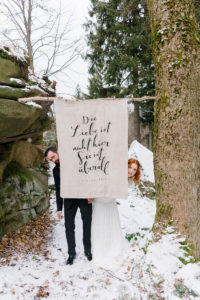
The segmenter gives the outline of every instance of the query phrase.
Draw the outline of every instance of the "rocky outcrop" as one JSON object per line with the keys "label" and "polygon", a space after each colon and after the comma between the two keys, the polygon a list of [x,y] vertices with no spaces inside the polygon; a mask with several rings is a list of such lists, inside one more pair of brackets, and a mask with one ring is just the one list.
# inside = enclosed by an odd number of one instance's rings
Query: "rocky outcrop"
{"label": "rocky outcrop", "polygon": [[4,181],[0,188],[1,199],[0,204],[0,237],[9,232],[13,231],[17,229],[21,226],[26,223],[31,219],[37,218],[37,214],[38,215],[45,211],[49,204],[47,184],[47,176],[39,172],[32,168],[25,168],[16,163],[10,163],[5,170]]}
{"label": "rocky outcrop", "polygon": [[41,151],[40,146],[43,134],[51,125],[51,121],[47,114],[51,103],[46,103],[32,106],[18,102],[18,97],[41,96],[55,96],[55,90],[52,89],[51,84],[47,77],[46,81],[37,78],[29,73],[29,67],[26,60],[17,56],[10,52],[8,48],[0,48],[0,238],[4,235],[18,228],[32,219],[37,218],[38,215],[45,211],[49,204],[47,176],[44,166],[43,152]]}
{"label": "rocky outcrop", "polygon": [[0,130],[1,128],[0,135],[0,142],[2,143],[6,142],[9,138],[15,140],[16,137],[22,135],[30,129],[30,128],[40,116],[41,114],[41,109],[36,107],[31,106],[7,99],[0,99]]}

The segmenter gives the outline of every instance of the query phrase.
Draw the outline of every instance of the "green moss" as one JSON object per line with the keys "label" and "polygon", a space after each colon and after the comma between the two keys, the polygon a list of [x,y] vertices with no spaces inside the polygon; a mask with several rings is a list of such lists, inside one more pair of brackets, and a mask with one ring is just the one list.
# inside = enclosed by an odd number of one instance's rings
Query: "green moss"
{"label": "green moss", "polygon": [[173,220],[169,220],[171,221],[168,221],[168,225],[171,226],[173,225]]}
{"label": "green moss", "polygon": [[7,167],[5,170],[4,174],[5,178],[10,177],[14,175],[18,176],[20,181],[20,186],[22,189],[26,182],[32,180],[32,176],[28,172],[26,173],[24,168],[23,168],[18,164],[15,162],[11,162]]}
{"label": "green moss", "polygon": [[160,103],[162,104],[166,104],[167,102],[168,97],[164,94],[162,94],[160,98]]}
{"label": "green moss", "polygon": [[149,240],[142,249],[145,255],[146,253],[147,255],[147,250],[150,244],[152,244],[153,240]]}
{"label": "green moss", "polygon": [[0,98],[3,98],[17,100],[19,98],[21,98],[26,97],[27,93],[24,89],[20,88],[16,88],[8,86],[3,86],[1,87],[0,85]]}
{"label": "green moss", "polygon": [[20,59],[16,56],[9,54],[8,53],[8,52],[2,49],[0,49],[0,57],[4,59],[7,59],[16,63],[22,66],[27,68],[28,66],[27,62],[24,60]]}
{"label": "green moss", "polygon": [[175,290],[173,292],[174,295],[180,298],[182,298],[186,296],[187,299],[189,294],[190,295],[194,297],[195,297],[199,296],[191,289],[188,289],[185,285],[181,284],[176,284],[175,286]]}
{"label": "green moss", "polygon": [[185,241],[183,241],[178,243],[182,246],[180,246],[180,249],[184,250],[184,257],[179,257],[179,260],[185,265],[189,263],[195,263],[200,261],[200,256],[196,257],[197,258],[193,257],[194,249],[194,245],[192,243]]}
{"label": "green moss", "polygon": [[37,84],[31,81],[28,81],[28,85],[31,86],[35,85]]}
{"label": "green moss", "polygon": [[1,220],[3,216],[4,218],[4,211],[2,205],[0,205],[0,218]]}
{"label": "green moss", "polygon": [[176,1],[172,0],[169,0],[164,3],[167,5],[168,9],[173,10],[174,10],[174,9],[176,5]]}
{"label": "green moss", "polygon": [[142,235],[138,232],[130,234],[127,233],[125,237],[128,241],[131,241],[133,238],[136,242],[140,236],[141,239],[142,237],[143,239],[144,235]]}
{"label": "green moss", "polygon": [[157,206],[155,220],[157,222],[164,218],[163,217],[168,219],[172,217],[172,208],[170,204],[169,203],[163,204],[163,203],[161,204],[159,199],[157,199]]}
{"label": "green moss", "polygon": [[[163,46],[167,43],[172,40],[175,35],[177,35],[178,39],[181,38],[181,41],[183,52],[189,52],[192,47],[199,47],[200,41],[199,37],[199,33],[197,25],[195,18],[190,17],[194,14],[194,3],[185,3],[183,6],[183,10],[180,10],[178,5],[176,1],[172,0],[164,1],[163,5],[165,6],[164,9],[167,10],[169,15],[172,15],[167,20],[163,20],[155,17],[153,14],[154,10],[153,8],[154,0],[148,0],[148,8],[150,15],[151,24],[152,38],[153,53],[155,60],[155,68],[157,76],[159,77],[159,68],[161,68],[161,64],[156,63],[157,59],[156,58],[161,52]],[[173,54],[173,59],[174,60],[170,61],[171,59],[166,57],[165,59],[169,61],[170,65],[168,72],[169,76],[172,77],[174,73],[173,71],[175,68],[179,68],[181,64],[186,67],[187,63],[187,53],[185,54],[183,60],[183,53],[179,53],[176,58]],[[184,15],[182,14],[184,10]]]}
{"label": "green moss", "polygon": [[7,52],[2,49],[0,49],[0,57],[7,59],[10,59],[12,56],[7,53]]}

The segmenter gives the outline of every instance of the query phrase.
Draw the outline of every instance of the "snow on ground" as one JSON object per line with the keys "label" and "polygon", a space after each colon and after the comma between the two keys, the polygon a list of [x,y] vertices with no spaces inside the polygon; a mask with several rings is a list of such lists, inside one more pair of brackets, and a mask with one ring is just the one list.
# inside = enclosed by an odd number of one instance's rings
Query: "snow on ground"
{"label": "snow on ground", "polygon": [[[119,300],[138,300],[161,299],[175,300],[182,299],[200,299],[200,263],[193,263],[183,264],[179,257],[189,260],[183,247],[184,243],[184,238],[177,234],[172,227],[166,228],[162,235],[155,242],[151,229],[153,224],[156,207],[155,201],[142,196],[137,186],[132,186],[129,190],[129,195],[127,199],[117,199],[123,233],[131,241],[127,241],[128,247],[127,257],[120,269],[115,272],[108,270],[93,268],[92,262],[88,262],[83,254],[82,235],[82,224],[79,211],[76,217],[76,229],[77,257],[72,266],[67,266],[65,262],[67,258],[67,247],[64,228],[64,221],[56,221],[52,235],[49,236],[49,254],[48,261],[39,256],[35,257],[19,257],[17,265],[12,266],[12,261],[9,266],[2,266],[0,270],[0,299],[40,299],[44,297],[48,299],[67,299],[78,300],[82,299]],[[152,156],[151,152],[139,144],[134,142],[131,146],[129,153],[133,158],[133,151],[143,166],[144,173],[147,170],[146,178],[153,178],[149,171],[148,165],[152,160]],[[55,194],[51,198],[51,205],[52,217],[56,219],[55,204]],[[150,152],[149,159],[146,154]]]}

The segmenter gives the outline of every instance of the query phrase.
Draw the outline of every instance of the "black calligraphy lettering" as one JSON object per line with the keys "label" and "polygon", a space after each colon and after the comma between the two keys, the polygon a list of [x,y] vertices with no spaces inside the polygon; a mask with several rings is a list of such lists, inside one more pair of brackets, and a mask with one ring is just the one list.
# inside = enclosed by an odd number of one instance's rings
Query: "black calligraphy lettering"
{"label": "black calligraphy lettering", "polygon": [[83,116],[83,124],[87,124],[89,122],[89,118],[87,116]]}
{"label": "black calligraphy lettering", "polygon": [[84,164],[84,170],[85,174],[88,174],[90,172],[87,172],[87,161],[85,161]]}
{"label": "black calligraphy lettering", "polygon": [[75,131],[74,132],[72,136],[73,137],[75,137],[76,134],[78,129],[80,126],[81,125],[77,125],[75,128],[75,130],[71,125],[71,129]]}
{"label": "black calligraphy lettering", "polygon": [[109,162],[108,160],[105,164],[104,168],[104,172],[107,176],[108,174],[107,175],[107,170],[109,163]]}
{"label": "black calligraphy lettering", "polygon": [[99,160],[103,159],[100,157],[102,156],[103,148],[100,149]]}
{"label": "black calligraphy lettering", "polygon": [[93,130],[94,123],[93,122],[90,124],[89,131],[89,135],[93,135],[92,134],[97,132],[97,130]]}
{"label": "black calligraphy lettering", "polygon": [[107,131],[108,134],[110,128],[111,122],[108,122]]}
{"label": "black calligraphy lettering", "polygon": [[97,147],[96,142],[97,136],[99,135],[96,134],[93,140],[93,147]]}
{"label": "black calligraphy lettering", "polygon": [[[109,172],[109,159],[108,161],[104,152],[105,147],[109,147],[110,143],[106,139],[106,133],[110,132],[112,122],[108,121],[106,126],[101,128],[95,128],[96,117],[86,116],[82,116],[82,124],[72,125],[71,128],[73,130],[72,137],[75,137],[74,142],[77,138],[77,142],[79,145],[73,145],[73,151],[77,151],[78,163],[79,166],[77,171],[80,173],[88,174],[93,171],[94,172],[98,172],[98,171],[102,172],[107,176]],[[99,134],[103,132],[103,135]],[[93,158],[95,158],[93,162]]]}
{"label": "black calligraphy lettering", "polygon": [[89,151],[91,140],[91,138],[88,139],[87,147],[87,151]]}
{"label": "black calligraphy lettering", "polygon": [[80,166],[83,162],[81,155],[81,152],[83,151],[79,151],[78,153],[78,157],[80,161],[79,162]]}

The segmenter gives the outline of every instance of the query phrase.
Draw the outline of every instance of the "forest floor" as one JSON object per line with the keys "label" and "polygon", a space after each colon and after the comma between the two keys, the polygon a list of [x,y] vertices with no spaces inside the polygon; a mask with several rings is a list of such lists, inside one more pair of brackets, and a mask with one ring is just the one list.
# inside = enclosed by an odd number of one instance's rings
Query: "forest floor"
{"label": "forest floor", "polygon": [[[36,220],[32,221],[15,232],[4,237],[0,244],[0,300],[6,300],[23,299],[27,300],[31,299],[74,300],[88,299],[111,300],[147,300],[152,299],[157,300],[200,299],[200,262],[196,262],[190,254],[190,246],[186,243],[184,238],[179,235],[172,226],[165,227],[160,234],[155,234],[151,231],[154,220],[156,205],[155,200],[145,197],[140,191],[136,185],[129,189],[129,195],[127,199],[117,199],[118,206],[123,234],[126,238],[128,247],[127,256],[122,266],[116,271],[93,268],[92,261],[88,262],[84,255],[82,241],[82,223],[79,210],[76,217],[76,231],[77,257],[72,266],[66,265],[67,253],[67,248],[64,225],[64,220],[58,221],[56,216],[55,193],[51,194],[51,203],[49,209]],[[140,155],[145,158],[144,153]],[[145,160],[149,159],[147,155]]]}

